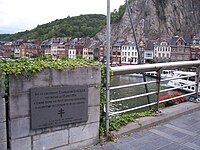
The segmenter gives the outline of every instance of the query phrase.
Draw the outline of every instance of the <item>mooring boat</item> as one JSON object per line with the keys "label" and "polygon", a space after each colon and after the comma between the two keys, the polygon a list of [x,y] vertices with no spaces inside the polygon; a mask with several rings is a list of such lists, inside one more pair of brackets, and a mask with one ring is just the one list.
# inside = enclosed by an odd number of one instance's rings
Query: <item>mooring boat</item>
{"label": "mooring boat", "polygon": [[[195,92],[196,83],[195,82],[195,77],[196,73],[194,72],[190,72],[178,71],[174,71],[173,73],[173,77],[183,77],[185,78],[170,80],[167,84],[168,87],[172,87],[180,89],[184,91],[193,92]],[[198,92],[200,92],[200,87],[199,85]]]}
{"label": "mooring boat", "polygon": [[[161,78],[170,78],[174,76],[174,72],[173,74],[174,70],[163,70],[161,73]],[[146,72],[145,74],[146,76],[156,78],[157,76],[157,72],[156,71],[152,71],[150,72]],[[131,74],[132,76],[141,77],[142,77],[142,74],[138,73],[133,73],[135,74]]]}

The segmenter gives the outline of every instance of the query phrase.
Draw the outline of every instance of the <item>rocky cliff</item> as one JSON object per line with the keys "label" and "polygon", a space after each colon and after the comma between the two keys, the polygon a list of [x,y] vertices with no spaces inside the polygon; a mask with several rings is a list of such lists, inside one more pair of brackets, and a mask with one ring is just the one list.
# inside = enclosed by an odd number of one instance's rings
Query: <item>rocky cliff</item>
{"label": "rocky cliff", "polygon": [[[131,16],[133,20],[138,39],[144,36],[151,38],[156,38],[160,36],[186,35],[189,36],[200,32],[200,0],[133,0],[130,4],[131,12]],[[117,37],[121,37],[126,38],[131,41],[132,37],[132,33],[130,21],[127,8],[120,22],[111,25],[111,38],[115,39]],[[105,40],[105,35],[106,29],[104,29],[96,35],[100,40]]]}

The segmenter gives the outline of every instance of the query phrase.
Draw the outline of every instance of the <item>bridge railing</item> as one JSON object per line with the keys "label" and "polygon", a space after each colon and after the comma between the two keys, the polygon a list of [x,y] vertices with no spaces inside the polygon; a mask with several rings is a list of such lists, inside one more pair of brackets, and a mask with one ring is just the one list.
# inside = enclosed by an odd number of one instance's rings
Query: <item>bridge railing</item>
{"label": "bridge railing", "polygon": [[[132,65],[113,67],[111,67],[112,72],[113,70],[114,75],[119,75],[132,74],[139,73],[144,74],[147,72],[156,72],[156,77],[155,75],[156,80],[142,82],[124,85],[114,86],[108,86],[107,90],[109,90],[109,94],[111,90],[112,90],[135,87],[143,85],[152,84],[152,83],[156,84],[156,89],[155,91],[147,92],[142,94],[134,95],[127,97],[120,98],[116,99],[110,99],[110,94],[108,99],[107,97],[107,100],[109,100],[109,107],[111,103],[113,103],[134,99],[151,95],[156,95],[156,101],[143,105],[114,112],[107,111],[106,113],[108,113],[106,115],[110,117],[118,115],[143,108],[148,107],[155,106],[156,110],[159,112],[160,103],[171,101],[175,99],[184,97],[192,95],[194,95],[198,96],[199,86],[199,82],[200,78],[199,74],[200,68],[200,61],[183,61],[179,62],[170,62],[164,63],[150,64]],[[191,75],[178,76],[167,78],[162,79],[161,76],[162,70],[174,70],[187,69],[192,67],[193,71],[195,68],[195,74]],[[195,77],[195,82],[189,83],[191,84],[182,85],[178,85],[175,87],[173,87],[161,90],[161,82],[164,82],[173,80],[189,78],[190,77]],[[160,94],[166,92],[178,89],[182,89],[189,86],[193,86],[195,87],[193,91],[177,96],[173,97],[160,101]],[[108,125],[109,120],[110,119],[106,119]],[[109,129],[109,126],[106,127]]]}

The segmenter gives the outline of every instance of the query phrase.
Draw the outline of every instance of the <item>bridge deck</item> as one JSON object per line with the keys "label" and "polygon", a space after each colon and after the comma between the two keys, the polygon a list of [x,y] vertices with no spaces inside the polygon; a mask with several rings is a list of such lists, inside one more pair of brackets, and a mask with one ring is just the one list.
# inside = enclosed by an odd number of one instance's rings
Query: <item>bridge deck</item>
{"label": "bridge deck", "polygon": [[[134,126],[132,131],[126,136],[120,137],[114,142],[109,142],[102,146],[99,145],[90,147],[91,150],[200,150],[200,103],[193,103],[189,102],[184,104],[163,110],[163,114],[157,117],[157,119],[150,118],[140,120],[144,123],[142,128]],[[124,130],[127,134],[126,129],[127,127],[122,128],[124,129],[119,130],[118,135],[122,135]]]}

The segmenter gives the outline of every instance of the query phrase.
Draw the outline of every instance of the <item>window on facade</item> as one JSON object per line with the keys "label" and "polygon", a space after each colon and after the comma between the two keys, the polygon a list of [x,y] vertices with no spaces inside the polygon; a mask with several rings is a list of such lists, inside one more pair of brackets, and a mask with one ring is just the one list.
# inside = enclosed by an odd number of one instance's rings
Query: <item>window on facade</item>
{"label": "window on facade", "polygon": [[186,58],[186,60],[190,60],[190,56],[187,55]]}
{"label": "window on facade", "polygon": [[190,50],[193,52],[196,52],[196,50],[194,49]]}
{"label": "window on facade", "polygon": [[119,52],[116,54],[121,55],[121,53]]}
{"label": "window on facade", "polygon": [[185,48],[185,52],[188,53],[191,51],[187,48],[186,50]]}
{"label": "window on facade", "polygon": [[130,56],[130,52],[128,52],[128,56]]}
{"label": "window on facade", "polygon": [[144,54],[147,56],[145,57],[152,57],[152,55],[153,54],[149,53]]}
{"label": "window on facade", "polygon": [[182,56],[178,56],[178,60],[182,60]]}
{"label": "window on facade", "polygon": [[169,58],[169,53],[167,53],[167,58]]}

